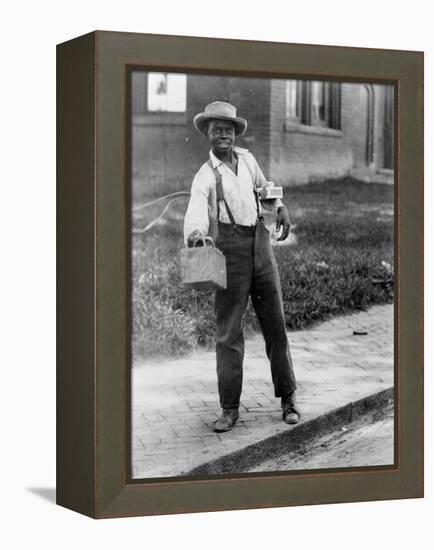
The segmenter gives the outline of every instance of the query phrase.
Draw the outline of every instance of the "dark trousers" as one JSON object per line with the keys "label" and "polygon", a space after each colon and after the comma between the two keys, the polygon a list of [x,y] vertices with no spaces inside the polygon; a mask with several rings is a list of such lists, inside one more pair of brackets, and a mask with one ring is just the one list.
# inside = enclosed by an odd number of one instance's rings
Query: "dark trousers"
{"label": "dark trousers", "polygon": [[270,361],[275,397],[283,397],[296,389],[296,382],[287,338],[280,281],[269,237],[269,233],[261,219],[255,227],[219,223],[216,245],[225,255],[227,270],[227,289],[216,291],[215,304],[217,337],[216,345],[218,386],[221,408],[238,408],[242,387],[244,347],[244,340],[242,328],[242,317],[247,305],[249,296],[260,324],[265,341],[266,352]]}

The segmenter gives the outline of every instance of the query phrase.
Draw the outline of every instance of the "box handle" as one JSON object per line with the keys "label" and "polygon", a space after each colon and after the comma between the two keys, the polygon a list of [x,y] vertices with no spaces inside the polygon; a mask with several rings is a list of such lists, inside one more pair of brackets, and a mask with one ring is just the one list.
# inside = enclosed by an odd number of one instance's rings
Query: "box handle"
{"label": "box handle", "polygon": [[206,242],[210,242],[212,247],[215,248],[215,246],[214,242],[212,238],[208,236],[197,236],[193,242],[193,248],[197,246],[197,243],[201,241],[202,243],[201,247],[202,246],[206,246]]}

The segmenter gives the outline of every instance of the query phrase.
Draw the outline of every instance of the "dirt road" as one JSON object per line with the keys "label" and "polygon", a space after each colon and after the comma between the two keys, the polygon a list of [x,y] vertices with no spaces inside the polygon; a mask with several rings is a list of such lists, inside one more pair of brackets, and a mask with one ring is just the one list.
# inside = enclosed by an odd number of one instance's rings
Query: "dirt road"
{"label": "dirt road", "polygon": [[331,468],[339,468],[363,466],[385,465],[394,464],[393,452],[394,424],[393,403],[381,411],[370,414],[340,430],[317,439],[298,451],[265,461],[251,469],[252,472]]}

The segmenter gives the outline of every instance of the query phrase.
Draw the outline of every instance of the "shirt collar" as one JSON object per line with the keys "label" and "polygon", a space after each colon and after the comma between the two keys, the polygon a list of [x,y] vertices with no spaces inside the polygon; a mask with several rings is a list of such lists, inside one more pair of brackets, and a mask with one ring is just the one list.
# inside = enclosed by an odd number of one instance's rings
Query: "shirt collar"
{"label": "shirt collar", "polygon": [[[214,168],[215,168],[220,165],[223,164],[221,160],[216,157],[211,148],[210,152],[209,150],[209,154],[213,167]],[[239,155],[243,155],[247,153],[248,153],[248,149],[242,148],[237,146],[233,146],[233,151]]]}

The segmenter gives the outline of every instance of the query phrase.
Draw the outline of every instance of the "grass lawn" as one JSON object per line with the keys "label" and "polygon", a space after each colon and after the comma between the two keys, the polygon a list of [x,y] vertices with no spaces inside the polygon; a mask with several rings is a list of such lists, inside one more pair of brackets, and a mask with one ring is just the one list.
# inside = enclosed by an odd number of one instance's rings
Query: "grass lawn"
{"label": "grass lawn", "polygon": [[[338,314],[365,308],[373,304],[381,304],[393,301],[393,275],[387,265],[393,265],[393,186],[363,183],[347,177],[339,180],[327,181],[286,189],[284,201],[288,208],[292,223],[297,224],[291,244],[274,246],[282,284],[287,329],[299,329]],[[132,303],[134,353],[142,357],[154,355],[179,355],[199,345],[212,346],[214,342],[214,329],[213,294],[184,288],[180,283],[179,262],[179,251],[182,246],[182,223],[187,201],[183,200],[162,222],[143,234],[134,235],[132,259],[133,292]],[[143,227],[159,213],[164,206],[160,205],[144,211],[132,221],[135,227]],[[257,322],[250,304],[243,323],[247,331],[258,330]]]}

